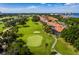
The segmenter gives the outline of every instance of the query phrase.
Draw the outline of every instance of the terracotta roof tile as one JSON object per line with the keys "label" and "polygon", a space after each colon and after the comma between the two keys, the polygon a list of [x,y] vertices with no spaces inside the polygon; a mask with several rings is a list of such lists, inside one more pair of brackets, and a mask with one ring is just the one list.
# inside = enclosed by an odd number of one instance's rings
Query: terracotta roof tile
{"label": "terracotta roof tile", "polygon": [[64,28],[61,24],[49,22],[47,22],[48,25],[53,26],[54,26],[56,31],[61,32]]}

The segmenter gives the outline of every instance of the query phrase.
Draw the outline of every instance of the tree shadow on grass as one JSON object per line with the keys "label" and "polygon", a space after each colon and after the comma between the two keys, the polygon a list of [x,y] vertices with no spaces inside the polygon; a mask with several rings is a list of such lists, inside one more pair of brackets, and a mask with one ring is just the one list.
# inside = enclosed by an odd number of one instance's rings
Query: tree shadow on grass
{"label": "tree shadow on grass", "polygon": [[25,25],[22,27],[31,27],[29,25]]}
{"label": "tree shadow on grass", "polygon": [[23,34],[18,34],[17,37],[23,37]]}
{"label": "tree shadow on grass", "polygon": [[58,53],[54,51],[53,52],[52,51],[50,55],[56,55]]}
{"label": "tree shadow on grass", "polygon": [[36,25],[39,25],[37,24],[39,23],[35,22]]}

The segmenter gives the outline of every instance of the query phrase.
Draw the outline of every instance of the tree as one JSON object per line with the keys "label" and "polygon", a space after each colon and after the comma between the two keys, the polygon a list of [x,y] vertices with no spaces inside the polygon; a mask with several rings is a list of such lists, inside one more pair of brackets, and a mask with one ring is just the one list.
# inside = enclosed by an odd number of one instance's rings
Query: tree
{"label": "tree", "polygon": [[3,51],[3,49],[1,43],[0,46],[0,55]]}
{"label": "tree", "polygon": [[74,45],[79,51],[79,38],[76,40],[75,41]]}
{"label": "tree", "polygon": [[48,47],[48,43],[46,43],[45,45],[46,49]]}
{"label": "tree", "polygon": [[69,27],[69,28],[64,30],[63,32],[62,30],[61,36],[65,38],[65,40],[73,44],[76,39],[78,39],[79,35],[78,36],[79,32],[79,25],[75,25],[77,26],[73,25],[75,26]]}
{"label": "tree", "polygon": [[37,16],[33,16],[33,17],[32,21],[36,22],[40,20],[41,19]]}
{"label": "tree", "polygon": [[3,32],[2,37],[3,38],[2,42],[6,42],[7,45],[11,44],[12,42],[16,40],[17,36],[16,32],[14,27],[13,27],[9,29],[7,29],[7,30]]}
{"label": "tree", "polygon": [[51,26],[45,25],[44,28],[44,30],[48,33],[52,33]]}
{"label": "tree", "polygon": [[58,52],[55,51],[51,52],[50,56],[51,55],[56,55],[57,53]]}
{"label": "tree", "polygon": [[6,54],[15,55],[25,55],[34,54],[30,52],[29,48],[25,45],[26,43],[21,39],[17,40],[15,40],[7,49]]}

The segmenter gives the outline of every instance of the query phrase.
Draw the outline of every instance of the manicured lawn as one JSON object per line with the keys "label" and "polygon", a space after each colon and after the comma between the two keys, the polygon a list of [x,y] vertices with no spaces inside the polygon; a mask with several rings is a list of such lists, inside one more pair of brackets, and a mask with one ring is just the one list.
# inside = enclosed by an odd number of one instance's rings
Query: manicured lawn
{"label": "manicured lawn", "polygon": [[4,24],[2,23],[0,23],[0,32],[4,31],[3,30],[3,28]]}
{"label": "manicured lawn", "polygon": [[[41,45],[43,37],[39,35],[34,35],[27,38],[27,44],[28,46],[37,47]],[[38,39],[37,40],[37,38],[38,38]]]}
{"label": "manicured lawn", "polygon": [[[33,51],[33,53],[38,55],[38,54],[42,55],[42,54],[46,55],[44,54],[50,54],[52,43],[53,45],[54,39],[51,35],[49,35],[45,32],[44,32],[42,27],[43,25],[39,22],[36,23],[32,21],[32,17],[29,17],[29,21],[25,23],[27,24],[25,25],[28,25],[28,27],[18,26],[20,27],[18,33],[18,34],[22,34],[24,36],[17,38],[20,39],[25,40],[23,41],[27,43],[26,44],[29,48],[32,53]],[[47,44],[48,44],[48,46],[44,45]],[[37,32],[38,32],[38,33],[37,34]]]}
{"label": "manicured lawn", "polygon": [[59,52],[64,55],[71,55],[76,54],[73,47],[71,46],[67,43],[61,38],[59,38],[55,47],[55,49]]}

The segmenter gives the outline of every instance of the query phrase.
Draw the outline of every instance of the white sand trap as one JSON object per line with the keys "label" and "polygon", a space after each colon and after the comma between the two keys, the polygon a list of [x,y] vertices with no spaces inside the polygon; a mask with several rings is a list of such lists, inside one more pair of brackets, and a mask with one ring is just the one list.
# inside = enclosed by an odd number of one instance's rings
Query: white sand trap
{"label": "white sand trap", "polygon": [[39,35],[34,35],[29,37],[28,36],[27,43],[28,46],[36,47],[41,45],[43,37]]}
{"label": "white sand trap", "polygon": [[32,33],[40,33],[40,31],[35,31]]}

